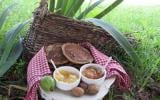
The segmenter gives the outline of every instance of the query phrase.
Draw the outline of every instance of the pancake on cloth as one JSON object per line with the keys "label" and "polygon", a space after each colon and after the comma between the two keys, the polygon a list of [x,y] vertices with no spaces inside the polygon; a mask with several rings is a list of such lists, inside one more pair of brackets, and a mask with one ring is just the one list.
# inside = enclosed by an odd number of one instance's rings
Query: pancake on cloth
{"label": "pancake on cloth", "polygon": [[66,43],[62,45],[62,51],[65,57],[71,62],[77,64],[84,64],[93,62],[93,58],[89,51],[83,47],[81,46],[79,45],[81,44],[70,43]]}
{"label": "pancake on cloth", "polygon": [[45,47],[45,50],[48,61],[50,61],[50,59],[52,59],[56,65],[61,65],[69,62],[69,60],[64,56],[62,52],[62,48],[60,47],[62,47],[62,43],[56,43]]}

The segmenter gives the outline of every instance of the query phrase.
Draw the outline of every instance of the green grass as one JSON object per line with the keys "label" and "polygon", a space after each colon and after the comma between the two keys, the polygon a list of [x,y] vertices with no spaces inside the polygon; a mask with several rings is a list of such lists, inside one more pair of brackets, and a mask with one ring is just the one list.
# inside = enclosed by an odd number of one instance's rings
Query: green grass
{"label": "green grass", "polygon": [[[17,4],[14,10],[10,15],[4,25],[1,31],[0,30],[0,35],[2,35],[10,28],[14,25],[20,22],[22,22],[26,20],[31,18],[32,16],[32,12],[34,11],[35,7],[37,7],[39,3],[37,2],[40,0],[2,0],[2,5],[0,5],[0,12],[1,14],[2,8],[6,8],[9,4],[16,3],[17,3]],[[23,30],[22,33],[26,33],[26,30],[27,28]]]}
{"label": "green grass", "polygon": [[[134,47],[137,53],[140,57],[143,63],[142,69],[140,70],[135,70],[137,69],[135,68],[140,66],[135,66],[129,59],[124,61],[120,59],[123,62],[127,62],[125,67],[130,67],[126,69],[128,69],[137,72],[134,72],[137,78],[136,83],[141,85],[142,87],[145,86],[151,76],[155,76],[153,77],[158,81],[160,81],[160,70],[159,72],[160,64],[160,20],[158,16],[160,16],[159,10],[160,12],[160,7],[158,6],[145,6],[141,7],[135,6],[131,6],[131,7],[123,5],[120,5],[102,19],[110,23],[120,30],[122,32],[127,35],[134,37],[135,37],[138,42],[138,46],[137,44],[136,47]],[[99,11],[100,10],[104,8],[103,5],[102,6],[96,9],[90,14],[87,16],[90,17],[98,13]]]}
{"label": "green grass", "polygon": [[[125,34],[129,34],[133,36],[138,40],[139,40],[138,44],[135,48],[135,49],[137,53],[140,57],[143,63],[143,68],[140,72],[139,75],[143,74],[142,75],[140,84],[142,84],[145,82],[143,81],[148,81],[149,79],[145,78],[149,76],[149,74],[155,74],[157,80],[160,80],[160,74],[159,70],[160,66],[160,24],[160,20],[158,16],[160,16],[160,13],[157,13],[160,11],[160,7],[156,6],[150,7],[129,7],[119,6],[110,13],[105,17],[103,19],[111,23],[115,26],[122,32]],[[135,66],[133,67],[137,67],[139,66]]]}
{"label": "green grass", "polygon": [[[151,75],[156,77],[156,80],[160,81],[160,71],[158,70],[160,67],[160,21],[159,17],[160,15],[159,10],[160,12],[160,7],[156,6],[150,7],[126,7],[123,5],[118,7],[111,12],[106,16],[102,19],[104,20],[111,23],[113,25],[119,29],[119,30],[125,34],[130,35],[134,37],[138,40],[138,44],[135,48],[135,49],[137,53],[140,57],[143,63],[143,67],[142,70],[137,70],[137,75],[138,79],[141,77],[141,80],[136,80],[142,85],[140,86],[145,86],[149,79]],[[0,35],[1,35],[5,32],[13,25],[17,23],[28,19],[32,17],[32,13],[37,6],[38,6],[38,1],[40,0],[15,0],[13,1],[18,2],[18,6],[8,19],[7,22],[3,28],[3,31],[0,31]],[[9,4],[13,2],[12,0],[3,0],[3,4],[4,5],[0,6],[0,11]],[[134,64],[129,60],[127,60],[126,68],[135,68],[139,66],[134,66]],[[92,12],[93,13],[87,16],[93,16],[91,15],[97,13],[100,8],[98,8]],[[26,33],[27,29],[26,27],[26,29],[21,33]],[[136,71],[136,70],[133,69],[132,71]]]}

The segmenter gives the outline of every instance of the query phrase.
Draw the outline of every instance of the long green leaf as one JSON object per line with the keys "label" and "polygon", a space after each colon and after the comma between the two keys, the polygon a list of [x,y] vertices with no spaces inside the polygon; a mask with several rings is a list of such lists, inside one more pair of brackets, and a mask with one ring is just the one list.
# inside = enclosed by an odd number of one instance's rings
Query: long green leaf
{"label": "long green leaf", "polygon": [[64,15],[68,15],[68,14],[70,10],[73,6],[75,4],[76,0],[66,0],[69,2],[67,2],[65,10]]}
{"label": "long green leaf", "polygon": [[10,5],[2,12],[2,14],[0,16],[0,29],[1,29],[6,19],[10,12],[11,11],[12,11],[16,4],[15,3]]}
{"label": "long green leaf", "polygon": [[61,7],[62,11],[61,9],[61,14],[63,14],[63,16],[66,10],[67,4],[69,1],[67,0],[63,0],[63,2]]}
{"label": "long green leaf", "polygon": [[124,0],[116,0],[115,2],[101,12],[93,18],[99,18],[99,19],[106,15],[116,7]]}
{"label": "long green leaf", "polygon": [[60,15],[62,11],[62,7],[61,9],[63,2],[63,0],[57,0],[56,5],[56,11],[57,9],[56,14],[59,14]]}
{"label": "long green leaf", "polygon": [[0,62],[0,67],[2,67],[2,65],[5,61],[6,63],[6,60],[8,57],[10,53],[10,51],[11,51],[14,44],[16,40],[16,38],[18,34],[28,22],[29,21],[22,23],[21,23],[12,28],[10,32],[9,30],[6,34],[8,36],[6,36],[4,41],[6,42],[2,42],[6,44],[4,50],[4,51],[1,57]]}
{"label": "long green leaf", "polygon": [[98,0],[98,1],[92,4],[92,5],[88,7],[80,14],[79,15],[77,18],[77,19],[81,19],[85,16],[96,7],[105,0]]}
{"label": "long green leaf", "polygon": [[9,55],[7,59],[7,61],[2,64],[1,63],[0,70],[0,77],[2,77],[9,69],[16,61],[21,54],[23,50],[22,39],[20,39],[18,43],[15,44]]}
{"label": "long green leaf", "polygon": [[27,19],[29,20],[24,21],[26,22],[20,23],[16,25],[8,31],[5,35],[5,44],[6,42],[5,46],[6,45],[12,41],[11,39],[13,39],[22,29],[25,25],[29,23],[32,19]]}
{"label": "long green leaf", "polygon": [[[2,56],[2,54],[7,45],[11,43],[9,43],[11,38],[12,40],[13,38],[11,37],[13,37],[17,34],[13,34],[13,31],[16,29],[14,28],[18,26],[16,24],[14,27],[10,29],[7,33],[6,32],[2,42],[0,44],[0,56]],[[14,42],[13,40],[12,43]]]}
{"label": "long green leaf", "polygon": [[0,43],[0,58],[1,58],[3,50],[3,46],[1,41]]}
{"label": "long green leaf", "polygon": [[[15,42],[15,38],[12,38],[12,41],[11,42],[9,41],[11,37],[15,37],[17,34],[17,33],[14,34],[15,29],[17,26],[17,25],[12,28],[6,33],[4,38],[1,44],[1,53],[0,64],[0,68],[1,66],[6,60],[11,50],[13,45]],[[12,36],[9,35],[10,33],[11,35]]]}
{"label": "long green leaf", "polygon": [[109,33],[122,47],[126,52],[129,56],[131,56],[132,59],[140,66],[142,66],[141,60],[139,59],[138,55],[137,55],[129,42],[125,37],[126,36],[124,36],[116,29],[111,25],[102,21],[103,20],[93,18],[91,19],[87,19],[87,21],[89,21],[96,25],[97,26],[99,26]]}
{"label": "long green leaf", "polygon": [[54,12],[54,11],[55,7],[54,9],[55,5],[55,0],[50,0],[49,5],[49,10],[50,12]]}
{"label": "long green leaf", "polygon": [[84,0],[74,0],[77,2],[74,2],[74,3],[70,9],[67,13],[66,16],[71,17],[73,17],[81,6],[83,4]]}

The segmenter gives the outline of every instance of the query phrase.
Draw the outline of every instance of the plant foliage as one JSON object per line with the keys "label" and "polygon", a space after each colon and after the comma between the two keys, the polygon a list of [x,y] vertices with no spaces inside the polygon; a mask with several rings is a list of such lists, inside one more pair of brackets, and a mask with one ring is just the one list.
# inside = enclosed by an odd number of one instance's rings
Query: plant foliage
{"label": "plant foliage", "polygon": [[[29,21],[22,23],[20,23],[16,25],[5,33],[3,39],[0,43],[0,77],[2,77],[8,70],[16,61],[22,52],[23,49],[22,44],[22,40],[20,37],[17,41],[17,37],[18,37],[20,32],[26,24]],[[3,26],[5,21],[9,14],[15,6],[15,4],[11,4],[13,5],[10,5],[1,13],[0,18],[0,31],[2,27]]]}
{"label": "plant foliage", "polygon": [[[74,18],[79,19],[85,18],[87,15],[88,14],[97,7],[101,4],[104,3],[105,0],[98,0],[91,4],[92,5],[86,6],[85,7],[84,12],[83,10],[80,14],[79,12],[78,15],[76,15],[79,10],[80,12],[81,8],[86,1],[84,0],[49,0],[49,8],[50,12],[57,13],[55,14],[63,15],[65,16]],[[92,17],[96,18],[101,18],[106,15],[114,8],[118,6],[123,0],[117,0],[115,1],[110,5],[108,7],[101,11],[95,16]]]}
{"label": "plant foliage", "polygon": [[134,49],[132,47],[128,40],[126,39],[124,35],[122,35],[122,33],[116,29],[111,25],[108,23],[102,21],[102,20],[94,18],[90,18],[92,19],[86,19],[91,22],[97,26],[101,27],[103,29],[111,35],[121,46],[126,52],[129,56],[131,56],[132,59],[140,66],[142,66],[141,60],[140,59],[137,54],[136,54]]}
{"label": "plant foliage", "polygon": [[[81,6],[84,4],[85,0],[50,0],[50,6],[48,7],[53,8],[49,10],[53,12],[56,14],[63,15],[68,17],[72,17],[80,20],[84,18],[92,11],[98,6],[103,3],[105,3],[104,0],[98,0],[94,2],[83,10],[82,12],[77,14],[78,11],[81,10]],[[100,20],[99,19],[103,17],[111,11],[120,4],[123,0],[116,0],[106,8],[98,13],[97,15],[93,16],[93,19],[89,19],[92,23],[98,26],[99,26],[108,32],[120,45],[127,53],[127,54],[131,56],[134,61],[140,66],[142,66],[141,62],[139,58],[135,52],[131,45],[125,37],[116,29],[111,25]]]}

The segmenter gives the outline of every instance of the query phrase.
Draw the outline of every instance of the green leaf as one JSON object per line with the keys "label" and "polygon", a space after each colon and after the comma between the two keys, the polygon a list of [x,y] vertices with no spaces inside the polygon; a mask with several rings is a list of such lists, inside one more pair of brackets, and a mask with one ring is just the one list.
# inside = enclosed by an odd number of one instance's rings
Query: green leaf
{"label": "green leaf", "polygon": [[68,3],[70,2],[67,0],[63,0],[62,6],[61,9],[62,7],[61,14],[65,15],[64,14],[66,10],[67,4]]}
{"label": "green leaf", "polygon": [[1,58],[3,50],[3,46],[1,41],[0,43],[0,58]]}
{"label": "green leaf", "polygon": [[103,20],[93,18],[91,19],[86,19],[86,20],[91,22],[97,26],[101,27],[103,29],[111,35],[120,45],[132,59],[140,66],[142,66],[141,60],[140,59],[132,47],[132,46],[122,33],[120,32],[111,25],[102,21]]}
{"label": "green leaf", "polygon": [[[7,32],[5,38],[2,43],[3,50],[1,55],[0,64],[0,69],[2,65],[5,61],[6,63],[6,59],[7,59],[12,48],[16,41],[15,42],[16,38],[17,35],[19,33],[14,31],[16,31],[16,27],[17,29],[19,25],[14,26],[11,30],[10,30]],[[10,34],[11,34],[11,36],[7,35]]]}
{"label": "green leaf", "polygon": [[2,14],[0,16],[0,29],[1,29],[7,17],[10,13],[10,11],[12,11],[16,4],[15,3],[10,5],[2,12]]}
{"label": "green leaf", "polygon": [[62,11],[62,7],[61,9],[63,2],[63,0],[57,0],[56,5],[56,11],[57,9],[56,14],[59,14],[60,15]]}
{"label": "green leaf", "polygon": [[69,10],[66,15],[66,16],[71,17],[73,17],[80,8],[84,1],[85,0],[75,0],[74,4],[72,4],[71,8]]}
{"label": "green leaf", "polygon": [[78,19],[82,19],[84,17],[91,11],[101,3],[105,0],[98,0],[98,1],[94,3],[90,6],[88,7],[80,14],[79,15],[77,18]]}
{"label": "green leaf", "polygon": [[16,41],[16,38],[18,34],[28,22],[27,20],[26,22],[22,23],[19,24],[14,27],[9,31],[6,33],[6,35],[5,40],[4,40],[2,45],[4,46],[4,50],[1,57],[0,62],[0,69],[2,67],[3,63],[5,63],[10,53],[10,51],[11,51],[13,46]]}
{"label": "green leaf", "polygon": [[50,12],[54,12],[55,2],[55,0],[50,0],[49,5],[49,10]]}
{"label": "green leaf", "polygon": [[75,0],[65,0],[68,1],[66,5],[66,6],[65,10],[64,15],[67,15],[69,11],[75,3],[77,1]]}
{"label": "green leaf", "polygon": [[[11,40],[9,40],[14,38],[13,37],[17,34],[13,34],[13,31],[16,29],[14,28],[18,26],[16,24],[14,27],[10,29],[7,33],[6,32],[2,42],[0,44],[0,56],[2,56],[3,52],[8,44],[12,44],[10,43],[9,43]],[[12,42],[13,44],[14,41],[12,39]],[[9,49],[8,48],[8,50],[9,50]]]}
{"label": "green leaf", "polygon": [[99,19],[106,15],[116,7],[124,0],[116,0],[115,2],[101,12],[93,18],[98,18]]}
{"label": "green leaf", "polygon": [[30,19],[22,23],[20,23],[16,25],[8,31],[5,35],[5,44],[6,42],[5,46],[6,45],[12,41],[12,38],[13,40],[15,36],[22,30],[24,26],[32,20],[33,19]]}
{"label": "green leaf", "polygon": [[57,9],[56,14],[60,15],[64,15],[65,11],[66,11],[67,3],[71,2],[69,1],[71,0],[57,0],[56,5],[56,11]]}
{"label": "green leaf", "polygon": [[17,60],[18,58],[21,54],[23,50],[22,39],[20,39],[19,42],[16,43],[13,47],[13,48],[10,53],[7,59],[7,61],[2,64],[1,63],[0,70],[0,77],[2,77],[9,69]]}

